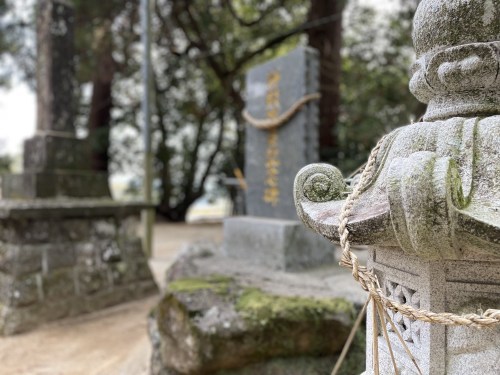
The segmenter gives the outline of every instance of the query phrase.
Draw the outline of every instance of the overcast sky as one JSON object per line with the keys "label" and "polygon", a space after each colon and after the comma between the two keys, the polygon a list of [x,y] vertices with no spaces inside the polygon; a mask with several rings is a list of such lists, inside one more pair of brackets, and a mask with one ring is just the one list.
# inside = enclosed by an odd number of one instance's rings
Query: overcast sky
{"label": "overcast sky", "polygon": [[[35,96],[25,84],[19,82],[13,85],[10,90],[0,89],[0,154],[8,153],[11,154],[20,154],[23,140],[33,135],[35,130]],[[369,4],[386,11],[394,8],[395,0],[358,0],[362,4]]]}

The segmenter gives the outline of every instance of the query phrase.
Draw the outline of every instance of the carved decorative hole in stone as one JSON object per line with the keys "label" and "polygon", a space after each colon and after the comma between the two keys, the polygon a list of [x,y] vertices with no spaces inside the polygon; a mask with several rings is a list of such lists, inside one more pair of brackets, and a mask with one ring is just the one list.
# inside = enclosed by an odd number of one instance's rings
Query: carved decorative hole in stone
{"label": "carved decorative hole in stone", "polygon": [[[390,310],[387,310],[399,332],[405,341],[406,342],[413,345],[419,349],[421,342],[420,338],[421,322],[413,320],[403,316],[401,313],[396,313]],[[420,301],[419,292],[391,281],[387,280],[385,283],[385,292],[388,297],[402,304],[408,304],[416,308],[420,308]],[[394,332],[394,331],[390,323],[387,323],[387,328],[389,332]]]}

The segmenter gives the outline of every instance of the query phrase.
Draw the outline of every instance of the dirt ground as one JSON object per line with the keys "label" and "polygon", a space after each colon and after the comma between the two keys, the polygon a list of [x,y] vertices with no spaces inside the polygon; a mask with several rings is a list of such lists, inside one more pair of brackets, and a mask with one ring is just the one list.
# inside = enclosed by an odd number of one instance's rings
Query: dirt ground
{"label": "dirt ground", "polygon": [[[110,308],[99,312],[46,325],[34,331],[10,337],[0,337],[0,375],[148,375],[148,367],[150,348],[146,330],[146,318],[149,311],[156,303],[158,295],[149,298]],[[153,256],[150,263],[156,280],[162,285],[165,270],[179,252],[189,243],[195,241],[209,241],[220,242],[222,238],[222,226],[218,224],[157,224],[155,228]]]}

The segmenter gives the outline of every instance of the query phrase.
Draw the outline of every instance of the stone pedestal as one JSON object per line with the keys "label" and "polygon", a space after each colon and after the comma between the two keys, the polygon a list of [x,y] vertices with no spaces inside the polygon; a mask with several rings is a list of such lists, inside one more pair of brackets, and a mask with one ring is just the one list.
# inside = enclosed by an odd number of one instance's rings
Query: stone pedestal
{"label": "stone pedestal", "polygon": [[84,198],[105,198],[110,196],[110,192],[106,173],[102,173],[91,170],[89,162],[88,147],[87,141],[73,136],[38,134],[24,142],[24,170],[22,174],[12,174],[2,177],[2,196],[7,199],[26,199],[63,197]]}
{"label": "stone pedestal", "polygon": [[141,241],[137,234],[138,219],[143,205],[124,205],[110,201],[39,200],[30,202],[3,201],[0,210],[0,334],[12,334],[32,329],[41,323],[96,310],[149,295],[157,290],[142,249]]}
{"label": "stone pedestal", "polygon": [[[451,311],[461,314],[477,313],[482,310],[497,306],[500,299],[500,260],[466,261],[427,261],[414,257],[409,257],[394,249],[377,248],[371,251],[368,266],[374,270],[386,295],[397,302],[432,311]],[[447,327],[440,325],[431,325],[404,317],[400,314],[388,311],[405,342],[417,361],[423,374],[441,375],[448,374],[475,374],[494,375],[500,372],[500,329],[477,330],[465,327]],[[389,335],[400,371],[404,374],[419,374],[388,323]],[[394,372],[387,345],[379,327],[379,354],[381,374],[390,374]],[[371,319],[367,319],[367,345],[371,345],[374,330]],[[367,375],[373,375],[373,354],[367,350]],[[371,317],[371,306],[367,316]]]}
{"label": "stone pedestal", "polygon": [[331,243],[305,227],[298,221],[259,218],[255,217],[236,217],[224,220],[224,240],[223,244],[224,252],[228,257],[246,261],[252,264],[266,267],[277,270],[290,271],[297,271],[332,263],[334,262],[334,249]]}

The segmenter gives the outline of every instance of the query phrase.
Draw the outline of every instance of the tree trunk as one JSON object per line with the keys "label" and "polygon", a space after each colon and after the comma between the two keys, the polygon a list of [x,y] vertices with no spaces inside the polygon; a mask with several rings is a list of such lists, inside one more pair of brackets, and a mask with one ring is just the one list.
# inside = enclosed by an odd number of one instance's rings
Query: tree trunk
{"label": "tree trunk", "polygon": [[[311,27],[308,31],[309,45],[319,51],[320,57],[320,92],[322,96],[320,100],[320,126],[319,131],[320,159],[326,161],[334,159],[337,152],[336,148],[337,144],[336,140],[335,129],[338,120],[340,109],[340,86],[341,64],[342,26],[342,12],[345,4],[345,0],[311,0],[308,21],[312,22],[324,19],[325,23],[317,27]],[[331,21],[324,17],[332,17]]]}
{"label": "tree trunk", "polygon": [[111,112],[113,107],[112,94],[112,84],[115,73],[115,63],[112,54],[112,43],[111,30],[105,30],[97,40],[95,72],[92,81],[93,84],[90,111],[88,121],[88,125],[90,148],[90,157],[93,170],[104,172],[108,173],[110,136],[110,132]]}

